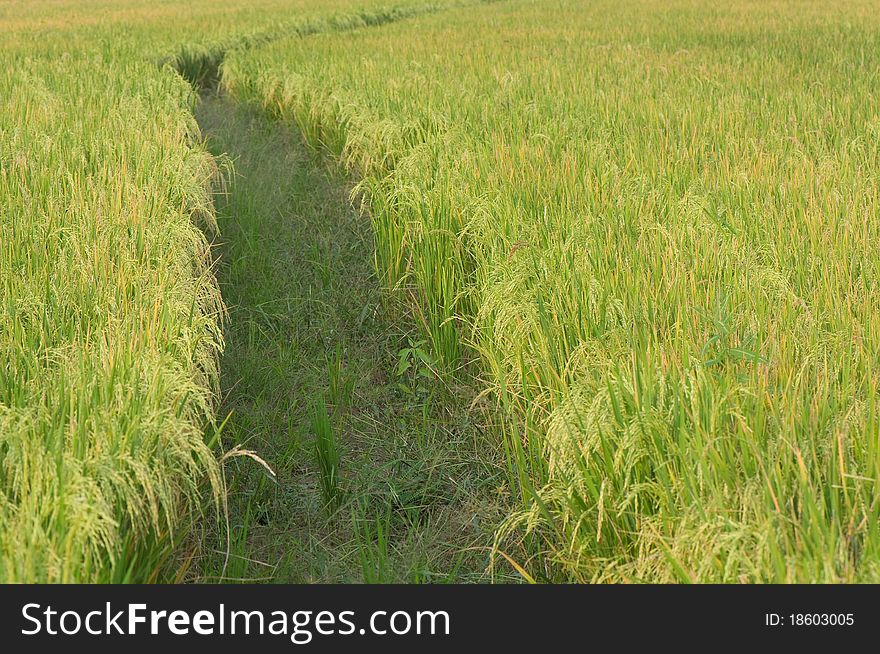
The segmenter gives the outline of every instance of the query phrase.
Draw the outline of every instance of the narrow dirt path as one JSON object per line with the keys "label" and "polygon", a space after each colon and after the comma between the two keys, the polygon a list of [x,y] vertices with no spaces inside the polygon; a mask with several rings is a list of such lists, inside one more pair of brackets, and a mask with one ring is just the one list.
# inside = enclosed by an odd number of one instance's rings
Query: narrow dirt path
{"label": "narrow dirt path", "polygon": [[222,238],[218,276],[231,315],[226,330],[227,347],[221,362],[224,403],[220,416],[230,415],[222,433],[224,449],[239,445],[260,454],[278,474],[275,482],[252,460],[239,457],[228,462],[230,547],[224,529],[208,530],[194,567],[193,580],[270,580],[286,582],[360,582],[477,581],[484,578],[494,528],[505,513],[501,464],[486,455],[498,449],[485,444],[481,418],[466,410],[472,396],[465,390],[444,388],[420,360],[408,319],[387,317],[373,268],[373,243],[368,221],[349,206],[347,184],[303,145],[298,136],[258,111],[209,94],[196,113],[212,152],[231,156],[236,170],[225,195],[216,199]]}

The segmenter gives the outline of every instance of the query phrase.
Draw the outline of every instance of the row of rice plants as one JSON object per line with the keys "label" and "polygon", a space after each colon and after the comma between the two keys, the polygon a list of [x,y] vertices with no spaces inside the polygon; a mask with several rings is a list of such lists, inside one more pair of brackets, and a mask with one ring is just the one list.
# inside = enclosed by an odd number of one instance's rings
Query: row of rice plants
{"label": "row of rice plants", "polygon": [[202,426],[213,417],[222,305],[211,271],[208,241],[198,225],[211,227],[213,161],[196,143],[198,132],[191,115],[192,91],[184,81],[147,63],[109,63],[79,54],[61,60],[19,51],[0,75],[0,157],[0,379],[0,580],[15,581],[146,580],[172,542],[184,500],[197,499],[203,479],[217,492],[220,487],[217,462],[203,435]]}

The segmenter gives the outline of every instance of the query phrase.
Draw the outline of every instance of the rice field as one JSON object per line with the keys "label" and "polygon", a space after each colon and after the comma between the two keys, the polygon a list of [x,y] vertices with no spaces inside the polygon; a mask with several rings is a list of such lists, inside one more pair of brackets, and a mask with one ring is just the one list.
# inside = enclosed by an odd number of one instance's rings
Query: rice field
{"label": "rice field", "polygon": [[872,318],[878,302],[877,217],[878,208],[877,9],[876,4],[734,3],[721,8],[702,2],[512,2],[349,34],[279,42],[226,59],[222,81],[233,95],[260,103],[359,172],[378,242],[376,260],[388,286],[415,288],[433,350],[452,375],[472,357],[492,398],[524,416],[520,430],[507,435],[513,477],[522,490],[522,508],[501,527],[499,543],[523,528],[541,541],[526,568],[535,577],[592,581],[864,581],[877,576],[877,324]]}
{"label": "rice field", "polygon": [[[193,114],[199,88],[206,85],[288,127],[353,180],[351,199],[372,227],[374,268],[387,315],[411,326],[392,366],[401,379],[399,399],[440,423],[457,396],[492,417],[479,424],[487,443],[486,485],[499,486],[504,508],[485,541],[487,579],[550,582],[877,582],[880,578],[880,418],[878,414],[880,238],[880,7],[875,0],[817,1],[577,0],[373,4],[353,1],[267,0],[250,3],[48,1],[0,3],[3,69],[0,73],[0,489],[0,579],[11,581],[147,581],[167,577],[192,526],[228,513],[219,373],[226,311],[210,242],[219,238],[214,196],[228,161],[205,147]],[[317,440],[316,489],[337,516],[358,502],[337,489],[348,454],[333,439],[335,421],[318,399],[301,397]],[[358,526],[356,550],[371,557],[402,532],[388,527],[367,538]]]}

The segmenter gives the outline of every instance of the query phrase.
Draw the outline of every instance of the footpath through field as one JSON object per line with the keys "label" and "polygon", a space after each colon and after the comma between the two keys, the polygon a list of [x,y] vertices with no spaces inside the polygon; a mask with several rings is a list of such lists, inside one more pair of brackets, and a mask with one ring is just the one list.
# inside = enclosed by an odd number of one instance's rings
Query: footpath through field
{"label": "footpath through field", "polygon": [[373,264],[373,243],[368,218],[359,214],[349,201],[346,181],[306,148],[297,135],[257,110],[213,94],[204,96],[196,115],[213,154],[230,156],[235,171],[216,203],[222,238],[218,276],[229,314],[221,372],[224,401],[219,417],[229,416],[222,433],[225,450],[238,446],[258,453],[276,473],[274,481],[260,464],[245,456],[227,460],[225,472],[229,486],[229,543],[223,530],[208,529],[196,548],[194,580],[360,581],[375,582],[478,580],[485,572],[494,530],[503,513],[496,491],[503,470],[486,459],[482,425],[457,390],[443,387],[420,356],[419,343],[408,340],[409,317],[384,307]]}

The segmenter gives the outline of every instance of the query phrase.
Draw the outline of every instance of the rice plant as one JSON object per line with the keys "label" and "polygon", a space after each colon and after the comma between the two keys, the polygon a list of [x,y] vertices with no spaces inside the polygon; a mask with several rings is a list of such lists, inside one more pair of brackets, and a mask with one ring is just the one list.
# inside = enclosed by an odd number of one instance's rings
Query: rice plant
{"label": "rice plant", "polygon": [[339,466],[340,458],[334,428],[325,402],[322,397],[313,407],[311,415],[311,427],[315,440],[315,457],[318,469],[318,476],[325,504],[330,515],[338,509],[341,501],[341,491],[339,483]]}

